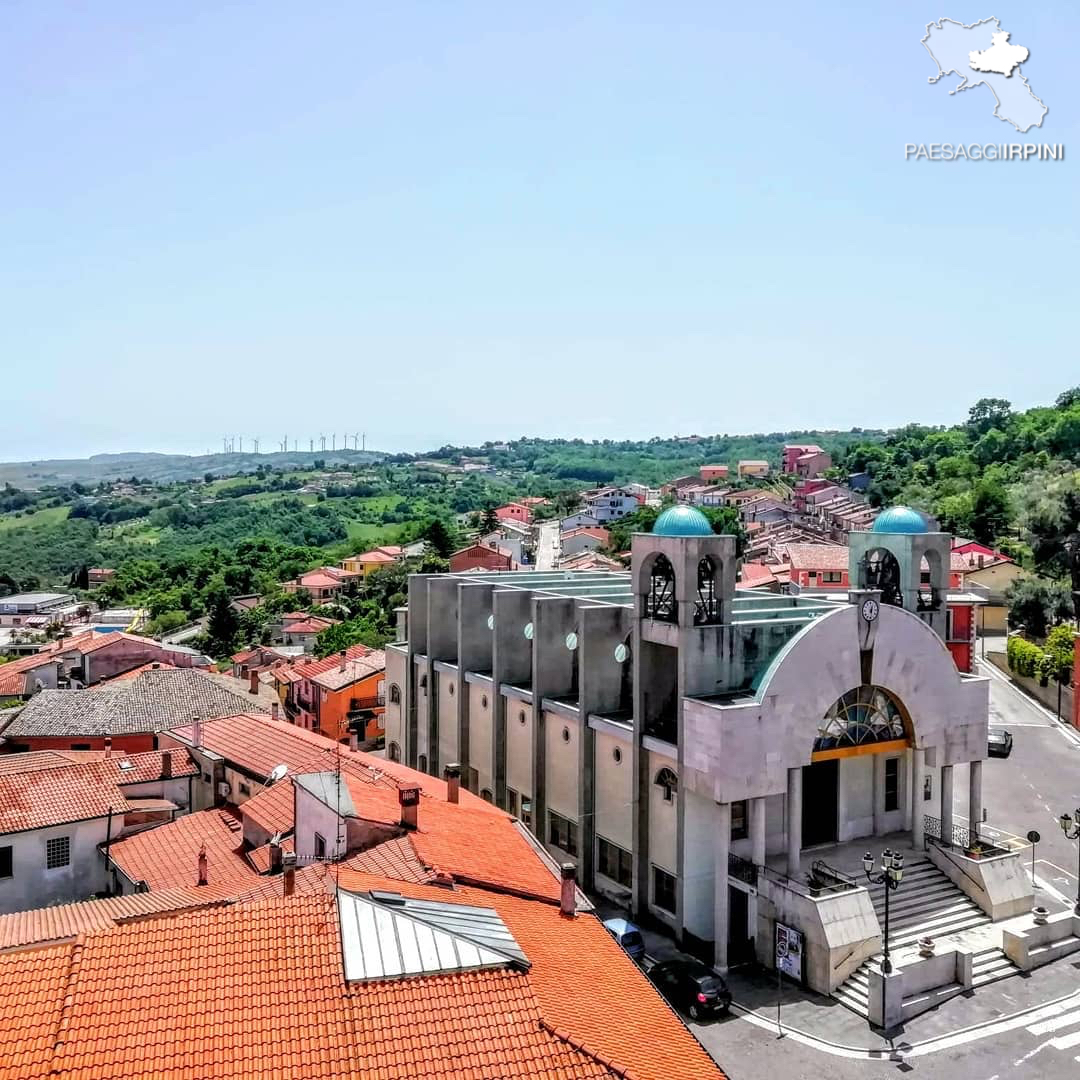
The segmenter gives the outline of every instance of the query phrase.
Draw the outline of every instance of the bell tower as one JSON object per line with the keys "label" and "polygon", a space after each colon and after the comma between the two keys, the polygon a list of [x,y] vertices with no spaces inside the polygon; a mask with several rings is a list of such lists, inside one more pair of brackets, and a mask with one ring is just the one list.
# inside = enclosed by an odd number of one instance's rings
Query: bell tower
{"label": "bell tower", "polygon": [[849,569],[852,588],[879,590],[882,602],[904,608],[926,621],[942,639],[946,639],[946,602],[950,571],[951,536],[947,533],[931,531],[924,515],[908,507],[897,506],[884,511],[875,521],[871,531],[849,533],[850,560]]}

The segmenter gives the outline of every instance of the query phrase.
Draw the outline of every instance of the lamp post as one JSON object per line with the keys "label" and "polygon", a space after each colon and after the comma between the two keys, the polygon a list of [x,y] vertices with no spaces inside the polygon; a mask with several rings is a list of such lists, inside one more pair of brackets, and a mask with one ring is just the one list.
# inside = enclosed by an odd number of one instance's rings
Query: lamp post
{"label": "lamp post", "polygon": [[874,859],[869,851],[863,855],[864,872],[870,884],[884,884],[885,918],[883,939],[884,949],[881,967],[882,973],[888,975],[893,971],[889,953],[889,896],[891,891],[898,888],[903,878],[903,855],[886,848],[881,855],[880,873],[874,875]]}
{"label": "lamp post", "polygon": [[[1073,840],[1080,839],[1080,807],[1073,811],[1073,816],[1066,812],[1060,816],[1059,823],[1063,832],[1068,839]],[[1080,878],[1078,878],[1077,895],[1074,911],[1075,915],[1080,915]],[[1080,863],[1080,845],[1078,845],[1078,863]]]}

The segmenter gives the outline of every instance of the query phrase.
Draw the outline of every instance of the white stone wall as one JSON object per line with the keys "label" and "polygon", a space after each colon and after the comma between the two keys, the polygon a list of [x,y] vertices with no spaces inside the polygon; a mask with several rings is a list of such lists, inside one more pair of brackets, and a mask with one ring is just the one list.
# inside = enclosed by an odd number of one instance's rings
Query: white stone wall
{"label": "white stone wall", "polygon": [[[386,744],[397,743],[404,756],[405,744],[403,721],[403,713],[406,685],[407,663],[407,654],[402,650],[389,647],[385,650],[386,660],[386,702],[383,720]],[[391,700],[391,686],[396,686],[401,700],[396,703]]]}
{"label": "white stone wall", "polygon": [[715,846],[717,809],[715,802],[687,791],[684,803],[683,927],[702,940],[712,940],[714,931]]}
{"label": "white stone wall", "polygon": [[646,751],[649,756],[648,790],[649,808],[649,861],[673,874],[677,874],[677,846],[678,798],[677,793],[670,803],[664,800],[662,789],[653,781],[661,768],[668,767],[678,775],[677,765],[670,759],[653,751]]}
{"label": "white stone wall", "polygon": [[492,721],[494,702],[492,687],[489,681],[481,684],[468,683],[470,698],[469,727],[469,757],[468,766],[477,770],[478,776],[477,794],[484,789],[494,790],[494,783],[492,775]]}
{"label": "white stone wall", "polygon": [[[0,846],[12,846],[13,872],[10,878],[0,879],[0,914],[87,899],[106,888],[105,862],[97,847],[106,840],[107,821],[103,818],[24,832],[0,835]],[[46,870],[46,843],[48,839],[63,836],[70,838],[70,865]],[[123,818],[122,813],[113,819],[113,838],[122,826]],[[195,865],[192,869],[194,885]]]}
{"label": "white stone wall", "polygon": [[[597,731],[594,736],[595,757],[593,774],[594,792],[594,821],[596,834],[626,850],[632,851],[634,780],[631,743]],[[620,751],[621,761],[616,763],[614,756],[616,750]]]}
{"label": "white stone wall", "polygon": [[344,826],[336,811],[327,806],[301,787],[295,785],[295,850],[298,857],[315,856],[315,833],[321,834],[326,843],[326,854],[329,859],[344,856],[346,845],[345,840],[346,834]]}
{"label": "white stone wall", "polygon": [[[545,710],[546,762],[545,788],[547,808],[574,822],[578,822],[579,814],[578,783],[579,771],[578,762],[580,733],[578,720]],[[568,739],[564,737],[564,732],[568,734]]]}

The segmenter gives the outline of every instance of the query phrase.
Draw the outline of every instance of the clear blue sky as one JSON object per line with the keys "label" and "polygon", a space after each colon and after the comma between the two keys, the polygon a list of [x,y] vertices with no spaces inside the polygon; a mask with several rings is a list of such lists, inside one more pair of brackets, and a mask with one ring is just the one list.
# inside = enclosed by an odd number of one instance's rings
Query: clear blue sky
{"label": "clear blue sky", "polygon": [[[1076,340],[1079,8],[1074,4],[892,4],[546,3],[72,3],[8,0],[0,43],[3,166],[0,170],[0,349],[4,371],[0,458],[8,460],[140,449],[202,452],[228,433],[262,437],[264,450],[282,437],[366,430],[369,448],[408,449],[529,434],[595,437],[957,421],[978,396],[1003,396],[1022,406],[1048,401],[1080,377]],[[920,41],[928,21],[946,16],[969,23],[994,14],[1032,54],[1023,71],[1050,114],[1024,137],[995,117],[985,87],[950,97]],[[1064,142],[1066,162],[904,162],[905,142]]]}

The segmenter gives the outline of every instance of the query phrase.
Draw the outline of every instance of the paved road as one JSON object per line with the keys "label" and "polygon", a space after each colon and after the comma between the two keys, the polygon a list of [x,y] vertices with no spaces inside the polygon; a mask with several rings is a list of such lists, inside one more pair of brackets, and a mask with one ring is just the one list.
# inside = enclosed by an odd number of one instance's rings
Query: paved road
{"label": "paved road", "polygon": [[551,570],[556,568],[560,551],[560,540],[559,519],[541,522],[539,526],[536,554],[536,570]]}
{"label": "paved road", "polygon": [[[690,1026],[696,1036],[735,1080],[799,1080],[826,1076],[841,1080],[876,1080],[908,1071],[931,1080],[1076,1080],[1080,1071],[1080,953],[1023,977],[995,984],[975,996],[984,1003],[994,994],[991,1024],[963,1034],[960,1016],[950,1023],[950,1012],[959,1014],[963,1008],[961,997],[912,1022],[895,1045],[895,1055],[871,1060],[864,1054],[814,1048],[794,1034],[778,1040],[775,1028],[739,1015],[716,1023]],[[1014,735],[1014,751],[1009,759],[991,759],[984,764],[983,795],[990,825],[1022,837],[1033,827],[1043,835],[1036,852],[1037,897],[1056,910],[1071,905],[1077,890],[1077,843],[1065,839],[1056,820],[1062,811],[1080,806],[1080,740],[994,669],[982,669],[991,679],[991,724],[1007,727]],[[955,779],[955,812],[959,821],[967,810],[967,769],[958,766]],[[1016,1016],[1036,1004],[1038,1010]],[[1069,994],[1067,1002],[1049,1005]]]}

